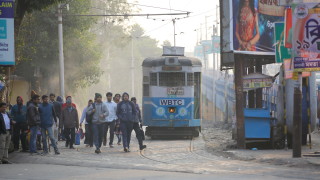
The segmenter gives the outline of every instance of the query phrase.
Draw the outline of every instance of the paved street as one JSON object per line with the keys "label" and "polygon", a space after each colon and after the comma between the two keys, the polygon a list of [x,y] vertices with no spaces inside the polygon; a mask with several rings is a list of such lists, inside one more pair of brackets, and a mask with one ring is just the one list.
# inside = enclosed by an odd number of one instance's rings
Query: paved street
{"label": "paved street", "polygon": [[320,171],[313,169],[293,168],[264,164],[260,164],[256,162],[240,161],[217,156],[210,154],[205,151],[205,143],[201,136],[193,140],[154,140],[148,139],[144,142],[149,147],[143,151],[138,151],[138,144],[134,135],[132,144],[130,153],[124,153],[121,146],[115,146],[115,148],[103,147],[101,154],[94,154],[94,148],[88,148],[83,145],[78,146],[76,150],[67,149],[63,147],[63,142],[60,142],[61,155],[54,155],[53,152],[46,156],[36,155],[32,156],[27,153],[20,153],[16,152],[10,155],[12,161],[16,163],[12,165],[1,165],[0,173],[2,179],[34,179],[31,174],[35,174],[38,179],[83,179],[87,178],[100,179],[107,177],[114,179],[157,179],[161,178],[170,179],[211,179],[216,176],[219,179],[312,179],[319,179]]}

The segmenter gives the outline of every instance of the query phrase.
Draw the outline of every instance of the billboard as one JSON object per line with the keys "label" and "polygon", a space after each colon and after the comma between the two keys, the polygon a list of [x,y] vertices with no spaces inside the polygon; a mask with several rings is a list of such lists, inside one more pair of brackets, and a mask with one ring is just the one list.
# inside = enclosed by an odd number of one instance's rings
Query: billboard
{"label": "billboard", "polygon": [[297,72],[316,71],[320,71],[320,17],[319,19],[320,13],[320,3],[303,3],[292,6],[292,18],[293,22],[292,29],[293,57],[294,71]]}
{"label": "billboard", "polygon": [[233,40],[232,47],[233,51],[237,53],[260,54],[274,54],[275,50],[273,44],[274,46],[274,22],[280,22],[284,20],[284,12],[285,8],[283,6],[279,6],[279,1],[261,0],[232,0],[232,10],[233,16],[232,20],[233,24]]}
{"label": "billboard", "polygon": [[284,22],[276,22],[275,25],[275,34],[274,32],[275,40],[275,44],[276,62],[279,63],[283,63],[283,60],[286,59],[291,58],[291,49],[289,48],[285,48],[285,44],[284,40],[285,34],[285,27]]}
{"label": "billboard", "polygon": [[215,53],[220,53],[220,36],[212,36],[212,52]]}
{"label": "billboard", "polygon": [[0,5],[1,3],[0,10],[0,65],[15,65],[14,41],[14,4],[12,0],[0,0]]}

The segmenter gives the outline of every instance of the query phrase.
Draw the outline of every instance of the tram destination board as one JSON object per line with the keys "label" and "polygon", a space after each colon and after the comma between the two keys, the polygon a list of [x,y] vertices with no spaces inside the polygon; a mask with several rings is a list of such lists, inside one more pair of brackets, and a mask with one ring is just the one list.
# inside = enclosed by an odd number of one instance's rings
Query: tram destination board
{"label": "tram destination board", "polygon": [[184,95],[184,88],[180,87],[168,87],[167,90],[167,94],[170,95]]}
{"label": "tram destination board", "polygon": [[181,71],[182,70],[182,66],[162,66],[162,71]]}

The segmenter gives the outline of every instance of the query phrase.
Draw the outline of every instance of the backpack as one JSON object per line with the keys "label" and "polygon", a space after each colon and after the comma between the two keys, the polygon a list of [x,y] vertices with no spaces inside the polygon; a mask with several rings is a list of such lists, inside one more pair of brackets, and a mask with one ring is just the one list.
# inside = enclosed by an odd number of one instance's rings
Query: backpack
{"label": "backpack", "polygon": [[[87,115],[89,114],[86,115],[86,122],[89,124],[93,123],[92,122],[94,113],[90,113],[92,114]],[[95,103],[92,104],[93,108],[94,110],[95,108]]]}

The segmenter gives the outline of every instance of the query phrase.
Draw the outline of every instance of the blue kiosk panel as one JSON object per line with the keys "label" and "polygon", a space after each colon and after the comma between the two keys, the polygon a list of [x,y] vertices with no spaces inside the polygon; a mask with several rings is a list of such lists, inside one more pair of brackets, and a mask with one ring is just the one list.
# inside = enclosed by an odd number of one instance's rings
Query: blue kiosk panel
{"label": "blue kiosk panel", "polygon": [[246,139],[266,139],[271,137],[271,131],[270,113],[268,109],[251,109],[246,108],[244,109],[245,125],[245,135]]}

